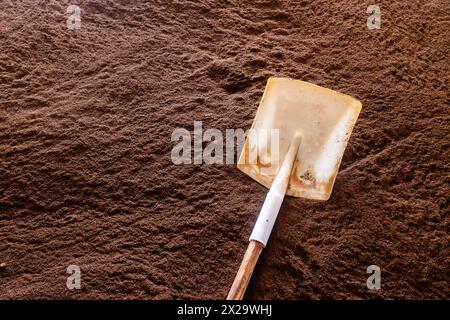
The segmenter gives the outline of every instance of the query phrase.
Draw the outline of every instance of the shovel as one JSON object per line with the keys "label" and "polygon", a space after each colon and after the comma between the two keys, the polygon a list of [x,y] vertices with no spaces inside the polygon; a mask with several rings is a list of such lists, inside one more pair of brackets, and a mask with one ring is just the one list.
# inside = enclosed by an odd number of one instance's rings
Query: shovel
{"label": "shovel", "polygon": [[343,154],[352,130],[361,109],[361,103],[352,97],[317,85],[293,79],[271,77],[268,81],[253,123],[238,162],[238,168],[255,180],[270,189],[267,195],[249,240],[249,244],[226,300],[239,300],[243,297],[258,259],[268,240],[285,195],[317,200],[329,200]]}

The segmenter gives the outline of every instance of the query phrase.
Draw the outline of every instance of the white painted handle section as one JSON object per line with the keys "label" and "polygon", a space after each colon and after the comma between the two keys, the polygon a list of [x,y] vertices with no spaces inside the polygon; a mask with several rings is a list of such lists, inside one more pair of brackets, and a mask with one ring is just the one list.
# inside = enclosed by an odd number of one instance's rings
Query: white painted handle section
{"label": "white painted handle section", "polygon": [[293,166],[301,141],[301,134],[297,131],[292,140],[289,148],[281,167],[278,172],[266,197],[258,218],[249,240],[255,240],[261,242],[265,247],[269,238],[285,195]]}

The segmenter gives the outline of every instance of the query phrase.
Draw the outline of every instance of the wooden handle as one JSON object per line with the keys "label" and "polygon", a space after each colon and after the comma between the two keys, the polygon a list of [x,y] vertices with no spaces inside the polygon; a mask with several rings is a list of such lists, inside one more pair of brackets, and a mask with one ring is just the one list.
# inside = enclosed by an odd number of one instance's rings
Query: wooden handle
{"label": "wooden handle", "polygon": [[244,295],[249,282],[256,264],[264,246],[262,243],[255,240],[250,240],[249,244],[240,266],[230,290],[226,299],[229,300],[241,300]]}
{"label": "wooden handle", "polygon": [[258,259],[269,238],[271,232],[282,203],[290,180],[290,176],[299,147],[301,142],[302,136],[300,132],[295,132],[287,153],[266,197],[262,208],[250,238],[250,242],[248,247],[227,297],[227,300],[238,300],[242,299],[249,282]]}

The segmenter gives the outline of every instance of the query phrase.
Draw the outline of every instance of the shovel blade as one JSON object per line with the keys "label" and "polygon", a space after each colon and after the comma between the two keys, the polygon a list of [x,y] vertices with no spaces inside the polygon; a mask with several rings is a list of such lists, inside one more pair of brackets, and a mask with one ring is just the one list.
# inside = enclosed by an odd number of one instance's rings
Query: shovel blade
{"label": "shovel blade", "polygon": [[299,148],[290,179],[287,194],[292,196],[320,200],[327,200],[330,196],[343,154],[353,128],[361,109],[361,103],[353,97],[303,81],[286,78],[279,78],[271,77],[268,81],[253,123],[238,162],[239,169],[266,187],[270,187],[286,154],[293,135],[299,131],[302,135],[302,142]]}

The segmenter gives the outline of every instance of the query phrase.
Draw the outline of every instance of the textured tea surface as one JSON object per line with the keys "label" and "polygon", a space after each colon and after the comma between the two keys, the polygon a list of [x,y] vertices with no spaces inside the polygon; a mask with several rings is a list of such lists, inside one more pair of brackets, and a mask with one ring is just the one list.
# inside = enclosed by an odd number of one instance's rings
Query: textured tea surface
{"label": "textured tea surface", "polygon": [[[247,298],[306,299],[449,298],[449,96],[450,6],[448,1],[381,1],[382,29],[369,31],[366,25],[368,1],[201,1],[81,1],[81,30],[67,30],[65,1],[3,1],[0,19],[0,298],[139,298],[144,299],[225,298],[247,245],[247,240],[267,190],[231,165],[173,165],[170,158],[172,131],[179,126],[192,130],[194,120],[202,120],[204,128],[249,128],[269,75],[297,78],[349,94],[362,101],[363,108],[348,145],[330,201],[320,202],[289,198],[285,201],[268,247],[264,251],[248,291]],[[66,268],[73,263],[81,267],[82,289],[74,292],[66,289]],[[368,291],[366,268],[374,263],[382,268],[382,290]]]}

